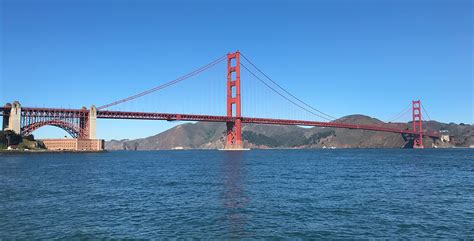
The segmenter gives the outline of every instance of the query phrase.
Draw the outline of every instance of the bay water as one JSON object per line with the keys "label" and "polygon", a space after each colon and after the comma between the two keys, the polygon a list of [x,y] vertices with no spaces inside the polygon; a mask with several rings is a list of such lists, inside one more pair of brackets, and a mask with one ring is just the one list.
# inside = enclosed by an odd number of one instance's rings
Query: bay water
{"label": "bay water", "polygon": [[191,151],[115,151],[100,153],[64,153],[0,154],[0,238],[39,239],[126,238],[161,238],[172,237],[195,238],[448,238],[474,238],[474,149],[341,149],[327,150],[257,150],[233,152],[195,150]]}

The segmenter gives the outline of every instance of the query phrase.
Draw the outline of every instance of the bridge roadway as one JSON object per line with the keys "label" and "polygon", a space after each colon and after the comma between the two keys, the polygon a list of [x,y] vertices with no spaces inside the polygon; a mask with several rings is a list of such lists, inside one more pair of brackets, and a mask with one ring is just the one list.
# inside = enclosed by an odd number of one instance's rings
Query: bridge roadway
{"label": "bridge roadway", "polygon": [[[236,117],[188,114],[165,113],[145,112],[129,112],[121,111],[99,110],[97,112],[97,118],[106,119],[125,119],[148,120],[184,121],[224,122],[233,122]],[[354,129],[376,131],[414,135],[419,134],[412,130],[402,129],[391,127],[372,125],[363,125],[333,122],[324,122],[300,120],[278,119],[263,118],[241,117],[241,122],[244,123],[282,125],[295,125],[304,126],[325,127]],[[78,118],[88,114],[90,110],[84,109],[69,109],[47,108],[41,108],[21,107],[22,115],[34,117],[54,118],[67,117],[74,117]],[[438,138],[441,136],[436,132],[428,132],[424,131],[422,135],[434,138]],[[0,115],[3,116],[6,109],[5,107],[0,107]]]}

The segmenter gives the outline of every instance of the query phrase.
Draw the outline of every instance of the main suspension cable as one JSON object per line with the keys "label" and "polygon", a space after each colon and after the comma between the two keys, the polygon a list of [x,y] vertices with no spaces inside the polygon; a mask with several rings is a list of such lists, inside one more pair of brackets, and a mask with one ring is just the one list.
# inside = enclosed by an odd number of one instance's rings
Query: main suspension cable
{"label": "main suspension cable", "polygon": [[223,56],[213,61],[208,64],[201,67],[189,73],[178,78],[158,86],[153,88],[134,95],[105,105],[101,106],[97,108],[98,110],[103,109],[123,103],[149,94],[162,89],[170,86],[180,82],[198,74],[212,67],[225,60],[226,59],[226,55]]}
{"label": "main suspension cable", "polygon": [[[240,55],[251,65],[259,72],[275,85],[280,89],[293,98],[302,104],[311,109],[321,114],[330,118],[332,120],[338,119],[334,117],[319,110],[308,104],[291,93],[284,88],[275,81],[273,80],[266,74],[261,70],[246,57],[245,56],[245,55],[241,53]],[[328,120],[330,119],[326,118],[324,119]]]}
{"label": "main suspension cable", "polygon": [[391,122],[398,119],[402,117],[406,114],[406,112],[410,110],[410,108],[411,104],[408,105],[408,106],[403,109],[398,113],[390,118],[385,122],[388,122],[386,123]]}
{"label": "main suspension cable", "polygon": [[295,102],[284,95],[263,80],[259,77],[253,72],[249,69],[241,62],[240,65],[251,74],[258,80],[273,91],[288,101],[302,109],[314,115],[329,121],[333,121],[332,120],[328,118],[313,112],[314,111],[309,110],[306,108]]}
{"label": "main suspension cable", "polygon": [[428,120],[432,120],[431,119],[428,113],[423,104],[421,104],[421,106],[428,118]]}

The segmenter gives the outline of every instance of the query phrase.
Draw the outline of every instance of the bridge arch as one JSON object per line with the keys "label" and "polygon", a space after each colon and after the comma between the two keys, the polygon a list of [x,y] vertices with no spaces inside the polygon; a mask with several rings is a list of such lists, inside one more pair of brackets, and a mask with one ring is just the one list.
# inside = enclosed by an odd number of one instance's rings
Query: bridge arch
{"label": "bridge arch", "polygon": [[21,130],[21,135],[26,136],[31,134],[36,130],[44,126],[51,125],[49,126],[54,126],[62,129],[68,133],[71,137],[75,138],[79,138],[82,134],[80,128],[72,123],[65,121],[57,119],[53,119],[51,120],[47,120],[33,123],[23,127]]}

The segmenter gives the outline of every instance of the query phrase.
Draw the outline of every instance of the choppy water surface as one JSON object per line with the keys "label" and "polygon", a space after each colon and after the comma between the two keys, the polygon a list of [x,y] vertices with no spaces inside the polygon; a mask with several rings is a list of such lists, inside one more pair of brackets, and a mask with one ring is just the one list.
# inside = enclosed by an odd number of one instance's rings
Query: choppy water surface
{"label": "choppy water surface", "polygon": [[199,151],[115,152],[92,154],[56,154],[0,155],[0,238],[92,238],[213,237],[219,238],[264,237],[367,238],[396,237],[419,238],[474,238],[474,150],[375,150],[279,150],[236,152]]}

